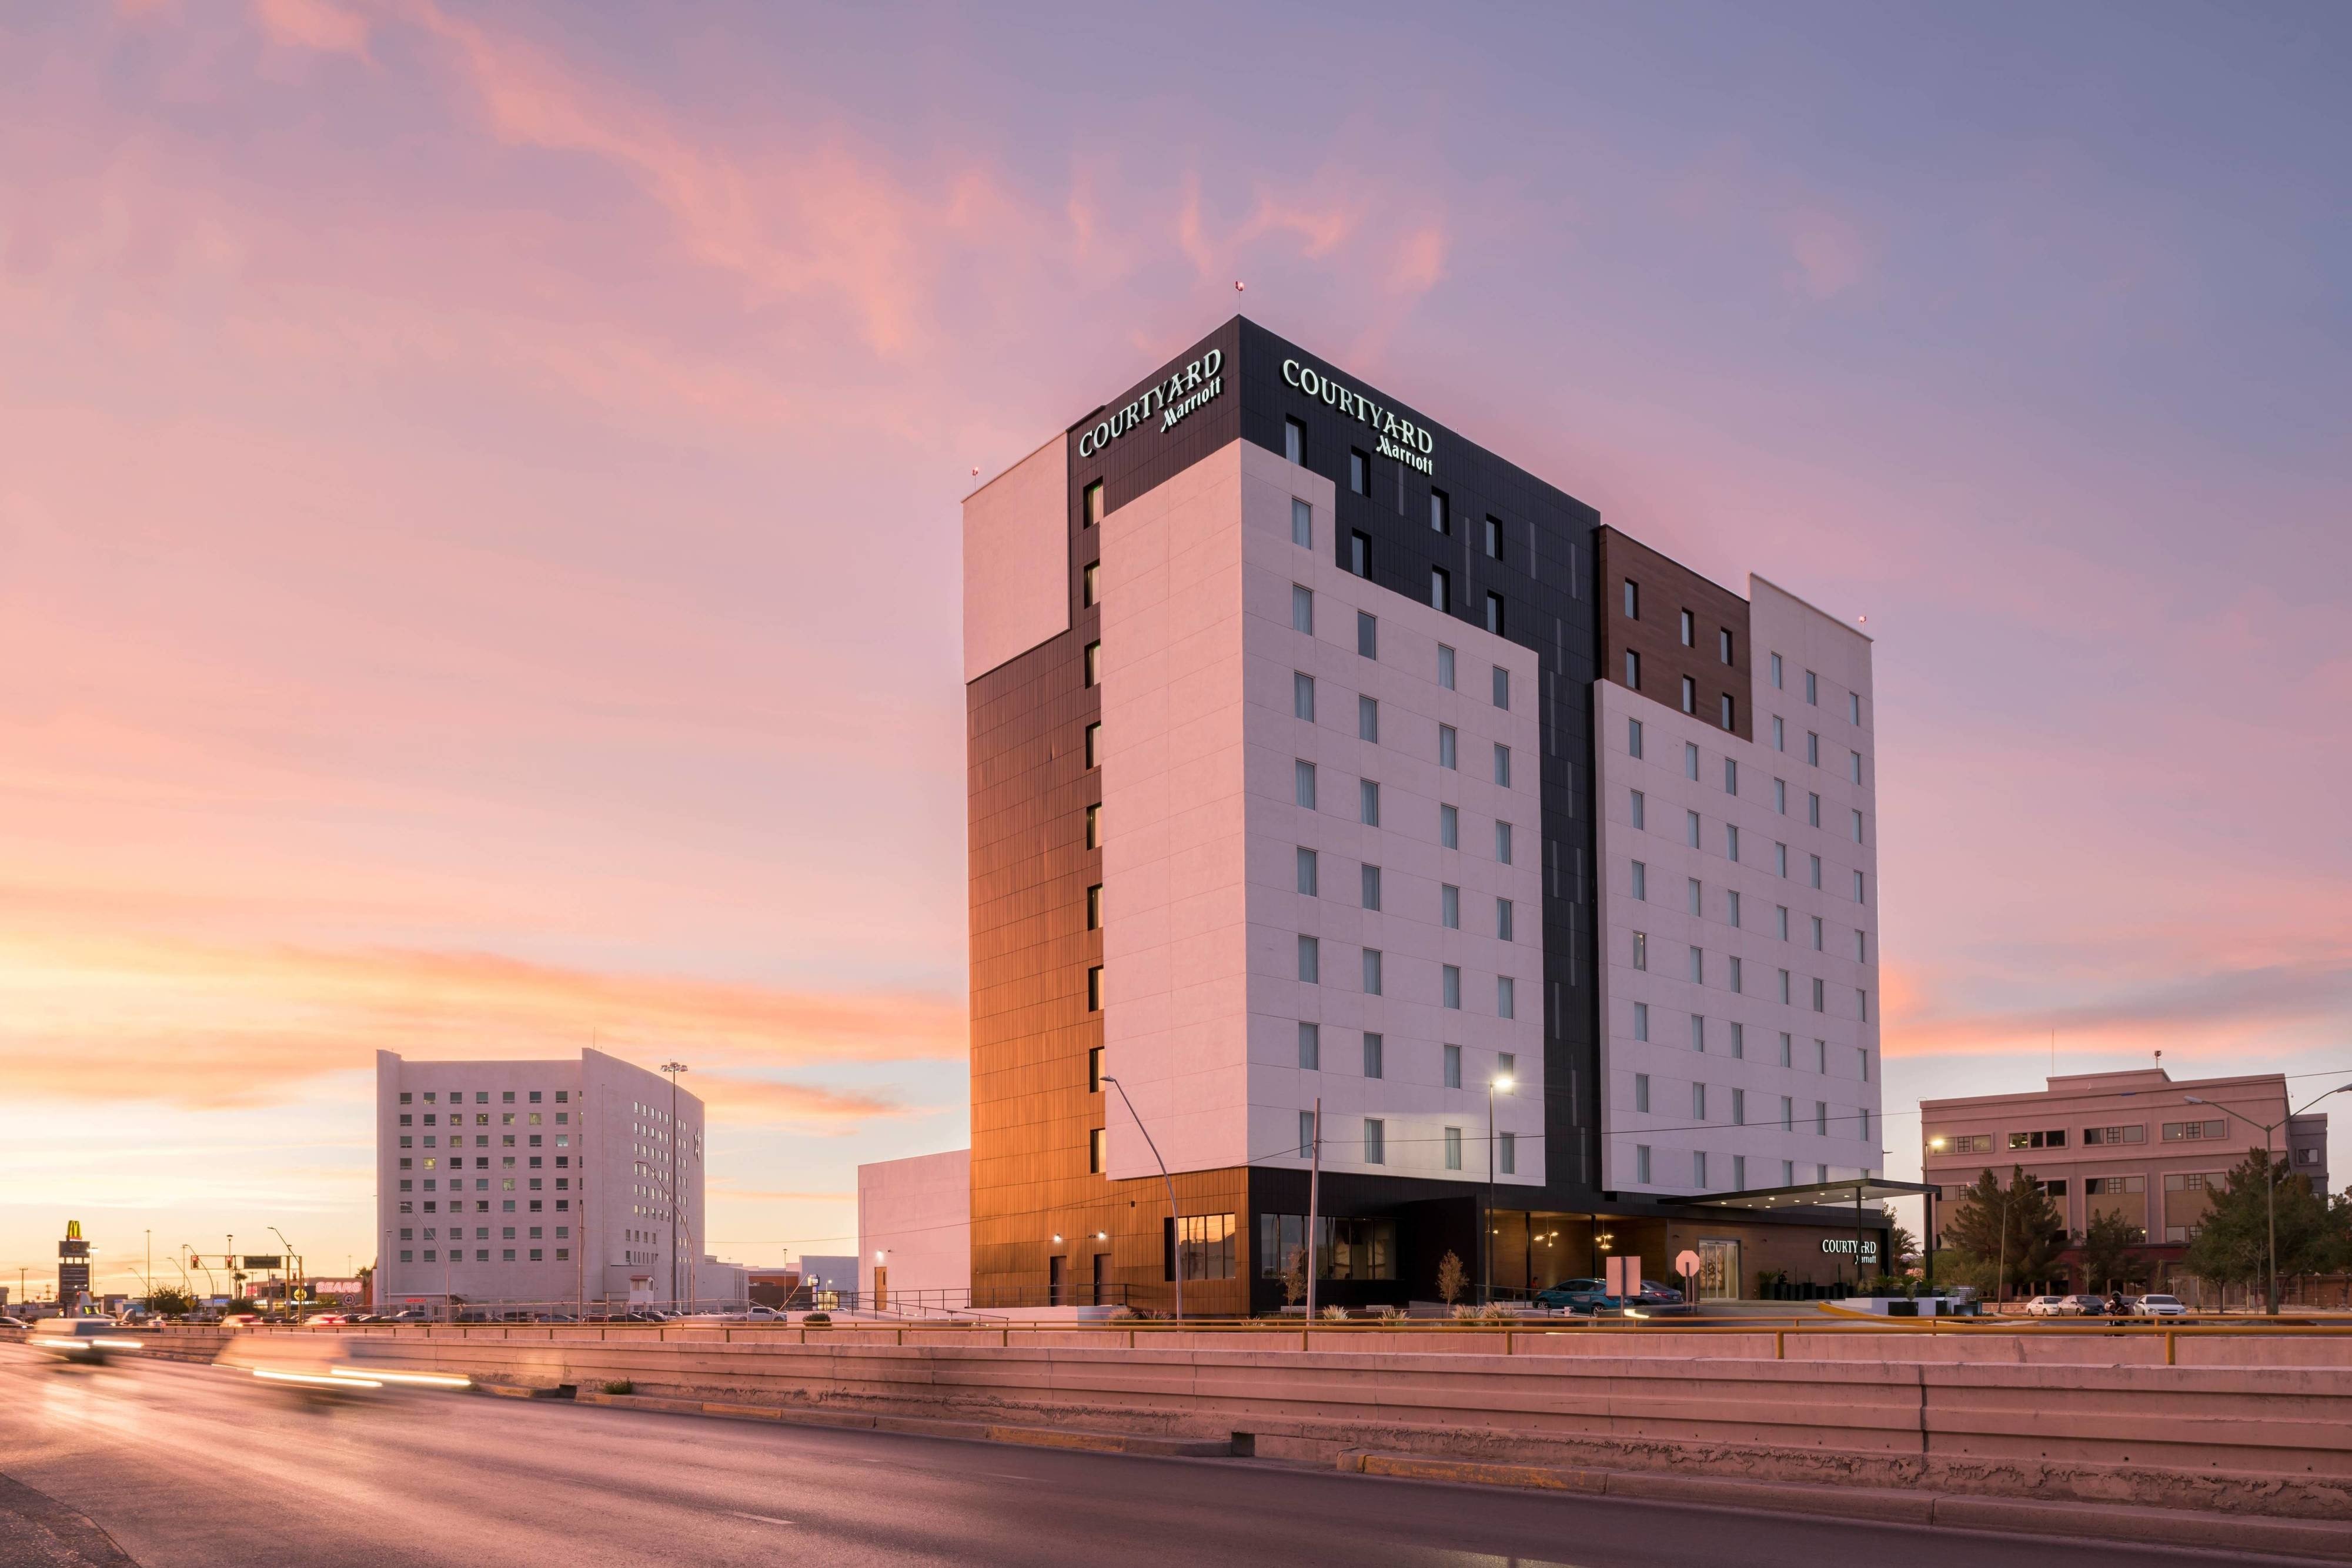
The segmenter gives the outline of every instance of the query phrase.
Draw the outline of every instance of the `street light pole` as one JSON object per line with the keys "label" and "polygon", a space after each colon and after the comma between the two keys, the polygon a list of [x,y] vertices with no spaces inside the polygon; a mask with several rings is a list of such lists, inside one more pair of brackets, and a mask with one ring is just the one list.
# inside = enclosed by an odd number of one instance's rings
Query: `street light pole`
{"label": "street light pole", "polygon": [[678,1154],[679,1145],[677,1113],[678,1075],[689,1070],[686,1064],[674,1060],[664,1064],[660,1071],[670,1077],[672,1095],[669,1117],[668,1138],[670,1152],[670,1176],[667,1207],[669,1211],[671,1279],[670,1305],[673,1312],[679,1300],[678,1284],[678,1237],[679,1233]]}
{"label": "street light pole", "polygon": [[2352,1089],[2352,1085],[2342,1085],[2317,1095],[2299,1110],[2291,1110],[2284,1122],[2266,1124],[2227,1106],[2193,1095],[2183,1096],[2186,1103],[2217,1109],[2264,1131],[2265,1187],[2268,1255],[2266,1275],[2266,1314],[2275,1316],[2279,1311],[2275,1210],[2276,1173],[2270,1163],[2274,1131],[2329,1096]]}
{"label": "street light pole", "polygon": [[1181,1283],[1183,1261],[1180,1216],[1172,1180],[1150,1134],[1137,1113],[1122,1083],[1115,1077],[1104,1075],[1100,1081],[1117,1087],[1130,1115],[1145,1137],[1163,1176],[1171,1205],[1171,1273],[1173,1277],[1175,1317],[1177,1322],[1182,1322]]}

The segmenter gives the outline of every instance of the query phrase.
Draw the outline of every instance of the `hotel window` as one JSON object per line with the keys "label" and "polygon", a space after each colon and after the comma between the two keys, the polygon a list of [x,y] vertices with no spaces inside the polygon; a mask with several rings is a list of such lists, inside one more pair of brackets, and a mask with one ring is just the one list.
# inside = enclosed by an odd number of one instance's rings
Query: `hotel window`
{"label": "hotel window", "polygon": [[1510,747],[1498,743],[1494,746],[1494,760],[1495,784],[1507,788],[1510,786],[1511,758]]}
{"label": "hotel window", "polygon": [[1686,811],[1686,846],[1695,849],[1701,847],[1701,818],[1696,811]]}
{"label": "hotel window", "polygon": [[1448,1126],[1444,1129],[1444,1168],[1453,1171],[1462,1170],[1462,1130],[1458,1127]]}
{"label": "hotel window", "polygon": [[1691,1047],[1695,1052],[1704,1053],[1706,1048],[1706,1043],[1705,1019],[1699,1015],[1693,1015],[1690,1019]]}
{"label": "hotel window", "polygon": [[1686,883],[1687,912],[1694,915],[1701,915],[1703,912],[1703,883],[1698,878],[1690,878]]}
{"label": "hotel window", "polygon": [[1513,858],[1513,825],[1507,821],[1496,821],[1496,857],[1501,864],[1511,864]]}
{"label": "hotel window", "polygon": [[1646,1042],[1650,1038],[1648,1003],[1636,1001],[1633,1005],[1633,1037],[1635,1040]]}
{"label": "hotel window", "polygon": [[1294,672],[1294,716],[1311,723],[1315,717],[1315,685],[1313,677],[1302,672]]}
{"label": "hotel window", "polygon": [[1742,925],[1741,915],[1740,894],[1735,890],[1727,890],[1726,895],[1726,923],[1736,928]]}
{"label": "hotel window", "polygon": [[1731,695],[1726,694],[1720,697],[1720,727],[1727,731],[1736,729],[1735,699]]}
{"label": "hotel window", "polygon": [[1088,887],[1087,894],[1087,926],[1090,931],[1102,928],[1102,884],[1096,884]]}
{"label": "hotel window", "polygon": [[1680,612],[1679,618],[1679,635],[1682,645],[1688,647],[1695,646],[1695,615],[1686,609]]}
{"label": "hotel window", "polygon": [[1694,744],[1686,743],[1685,748],[1685,777],[1695,781],[1698,779],[1700,771],[1700,757],[1699,748]]}
{"label": "hotel window", "polygon": [[1083,524],[1089,527],[1100,524],[1105,515],[1104,481],[1097,480],[1087,484],[1083,492]]}
{"label": "hotel window", "polygon": [[1634,790],[1630,792],[1629,808],[1631,825],[1637,830],[1645,829],[1645,797],[1643,791]]}
{"label": "hotel window", "polygon": [[[1735,1059],[1745,1060],[1744,1040],[1744,1023],[1733,1020],[1730,1024],[1731,1056]],[[1735,967],[1739,960],[1734,959]]]}
{"label": "hotel window", "polygon": [[1292,529],[1294,543],[1303,548],[1312,549],[1312,506],[1303,498],[1294,497],[1292,508]]}
{"label": "hotel window", "polygon": [[1866,934],[1858,928],[1853,934],[1854,937],[1855,959],[1857,963],[1867,963],[1866,944]]}
{"label": "hotel window", "polygon": [[1297,870],[1297,892],[1303,895],[1319,896],[1318,858],[1316,851],[1300,846],[1296,852]]}
{"label": "hotel window", "polygon": [[1312,1157],[1314,1151],[1316,1113],[1310,1110],[1303,1110],[1298,1113],[1299,1139],[1298,1144],[1298,1157],[1304,1159]]}
{"label": "hotel window", "polygon": [[1826,1136],[1828,1133],[1828,1109],[1826,1103],[1815,1102],[1815,1135]]}
{"label": "hotel window", "polygon": [[1361,907],[1372,911],[1379,911],[1381,907],[1381,867],[1366,863],[1360,867]]}
{"label": "hotel window", "polygon": [[1811,922],[1811,946],[1817,951],[1823,950],[1824,922],[1822,916],[1812,916]]}
{"label": "hotel window", "polygon": [[1363,1076],[1369,1079],[1380,1079],[1383,1077],[1384,1039],[1380,1033],[1366,1032],[1362,1038]]}
{"label": "hotel window", "polygon": [[1439,808],[1440,846],[1449,849],[1459,849],[1459,815],[1457,807],[1443,804]]}
{"label": "hotel window", "polygon": [[1431,606],[1443,613],[1451,613],[1450,575],[1444,568],[1433,568],[1431,574],[1429,601]]}
{"label": "hotel window", "polygon": [[1775,808],[1777,812],[1783,815],[1787,815],[1787,787],[1784,779],[1776,779],[1773,782]]}
{"label": "hotel window", "polygon": [[1822,978],[1816,977],[1811,981],[1812,1011],[1820,1012],[1825,1011],[1825,981]]}
{"label": "hotel window", "polygon": [[1496,935],[1498,939],[1506,942],[1514,941],[1515,908],[1512,900],[1496,898]]}
{"label": "hotel window", "polygon": [[1862,725],[1859,694],[1850,692],[1848,704],[1849,711],[1849,722],[1858,727]]}
{"label": "hotel window", "polygon": [[1815,1061],[1813,1070],[1817,1074],[1826,1075],[1827,1050],[1826,1041],[1817,1039],[1813,1041]]}
{"label": "hotel window", "polygon": [[1632,934],[1632,966],[1638,970],[1647,970],[1646,932],[1636,931]]}
{"label": "hotel window", "polygon": [[1726,793],[1735,795],[1738,793],[1737,763],[1734,759],[1727,757],[1724,760],[1724,789]]}
{"label": "hotel window", "polygon": [[1516,1136],[1515,1133],[1505,1131],[1497,1134],[1499,1169],[1501,1174],[1509,1175],[1516,1174]]}
{"label": "hotel window", "polygon": [[1770,682],[1774,688],[1782,689],[1784,685],[1783,678],[1783,664],[1781,655],[1773,652],[1769,656],[1769,669]]}
{"label": "hotel window", "polygon": [[1639,690],[1641,685],[1640,659],[1638,652],[1629,649],[1624,653],[1624,682],[1630,688]]}
{"label": "hotel window", "polygon": [[2161,1140],[2166,1142],[2210,1140],[2223,1137],[2228,1133],[2226,1121],[2204,1121],[2181,1124],[2161,1124]]}
{"label": "hotel window", "polygon": [[1304,465],[1306,459],[1306,427],[1300,420],[1286,417],[1285,422],[1285,455],[1287,461],[1295,465]]}
{"label": "hotel window", "polygon": [[1103,1049],[1100,1045],[1089,1049],[1087,1054],[1087,1090],[1089,1093],[1099,1092],[1101,1088]]}
{"label": "hotel window", "polygon": [[1650,1145],[1636,1145],[1635,1149],[1635,1178],[1638,1183],[1648,1184],[1652,1181],[1652,1152]]}
{"label": "hotel window", "polygon": [[1460,889],[1454,884],[1441,884],[1441,922],[1445,928],[1459,929],[1459,909]]}
{"label": "hotel window", "polygon": [[1860,1080],[1866,1082],[1870,1081],[1871,1071],[1869,1052],[1866,1048],[1857,1048],[1858,1072]]}
{"label": "hotel window", "polygon": [[1497,1017],[1507,1019],[1516,1019],[1515,1001],[1516,997],[1515,977],[1498,976],[1496,996]]}
{"label": "hotel window", "polygon": [[1509,670],[1501,666],[1494,666],[1492,673],[1492,704],[1499,709],[1507,710],[1511,705],[1510,678]]}
{"label": "hotel window", "polygon": [[1775,843],[1775,862],[1777,874],[1785,879],[1788,875],[1788,846],[1784,843]]}
{"label": "hotel window", "polygon": [[1429,525],[1432,530],[1443,534],[1450,534],[1450,508],[1448,497],[1444,491],[1432,488],[1429,501]]}
{"label": "hotel window", "polygon": [[2125,1126],[2113,1126],[2084,1129],[2082,1141],[2084,1145],[2113,1145],[2127,1144],[2143,1144],[2147,1141],[2145,1124]]}
{"label": "hotel window", "polygon": [[1442,768],[1452,769],[1457,768],[1457,731],[1451,726],[1440,725],[1438,730],[1438,760]]}
{"label": "hotel window", "polygon": [[1822,858],[1817,854],[1809,856],[1811,886],[1817,890],[1822,888]]}
{"label": "hotel window", "polygon": [[1445,965],[1442,967],[1442,1001],[1444,1008],[1458,1010],[1461,1007],[1461,969],[1458,966]]}
{"label": "hotel window", "polygon": [[1858,810],[1854,810],[1850,812],[1850,823],[1853,841],[1858,844],[1864,841],[1864,831],[1863,813]]}
{"label": "hotel window", "polygon": [[1704,950],[1700,946],[1693,946],[1688,948],[1688,977],[1693,983],[1703,984],[1705,979]]}
{"label": "hotel window", "polygon": [[1707,1120],[1706,1086],[1704,1082],[1694,1082],[1691,1086],[1691,1115],[1693,1120],[1703,1123]]}
{"label": "hotel window", "polygon": [[1299,758],[1294,765],[1294,779],[1296,805],[1310,810],[1317,809],[1317,780],[1316,765]]}
{"label": "hotel window", "polygon": [[1859,870],[1853,870],[1851,874],[1852,898],[1858,904],[1865,903],[1864,896],[1864,873]]}
{"label": "hotel window", "polygon": [[1364,1159],[1366,1164],[1376,1165],[1384,1164],[1384,1122],[1379,1119],[1366,1118],[1364,1135]]}
{"label": "hotel window", "polygon": [[1485,549],[1486,556],[1498,561],[1504,559],[1504,546],[1502,526],[1500,520],[1489,515],[1485,521]]}
{"label": "hotel window", "polygon": [[1785,1005],[1792,1004],[1792,971],[1784,968],[1778,971],[1779,986],[1779,1000]]}
{"label": "hotel window", "polygon": [[1369,578],[1371,544],[1370,536],[1360,530],[1351,530],[1349,540],[1350,549],[1349,569],[1353,574],[1362,578]]}
{"label": "hotel window", "polygon": [[1646,862],[1636,861],[1631,863],[1631,885],[1632,896],[1637,900],[1646,901]]}
{"label": "hotel window", "polygon": [[1360,815],[1363,825],[1376,826],[1380,825],[1380,785],[1375,781],[1362,779],[1360,782]]}
{"label": "hotel window", "polygon": [[1644,1113],[1650,1111],[1650,1075],[1637,1072],[1634,1076],[1634,1110]]}
{"label": "hotel window", "polygon": [[1696,715],[1696,683],[1694,677],[1683,676],[1680,682],[1680,702],[1682,711],[1687,715]]}
{"label": "hotel window", "polygon": [[1816,828],[1821,826],[1821,817],[1822,797],[1816,792],[1808,792],[1808,825]]}
{"label": "hotel window", "polygon": [[1455,650],[1448,645],[1439,644],[1437,651],[1438,683],[1444,689],[1455,690]]}
{"label": "hotel window", "polygon": [[1098,603],[1099,562],[1090,562],[1082,570],[1082,607],[1091,607]]}
{"label": "hotel window", "polygon": [[1297,1027],[1298,1066],[1303,1070],[1319,1070],[1319,1024],[1302,1020]]}
{"label": "hotel window", "polygon": [[1378,632],[1377,617],[1368,612],[1359,612],[1357,615],[1357,651],[1361,657],[1377,660]]}
{"label": "hotel window", "polygon": [[1738,955],[1729,956],[1728,988],[1737,995],[1744,991],[1743,960]]}
{"label": "hotel window", "polygon": [[1319,984],[1319,943],[1317,937],[1302,935],[1297,938],[1297,977],[1302,983]]}
{"label": "hotel window", "polygon": [[1377,743],[1379,739],[1379,712],[1377,700],[1370,696],[1359,695],[1359,734],[1361,740]]}
{"label": "hotel window", "polygon": [[1643,727],[1640,720],[1628,718],[1628,753],[1631,758],[1637,759],[1643,758]]}
{"label": "hotel window", "polygon": [[1771,720],[1772,745],[1776,750],[1785,752],[1785,722],[1780,716],[1774,716]]}
{"label": "hotel window", "polygon": [[1507,634],[1507,625],[1505,601],[1502,595],[1496,592],[1489,591],[1486,596],[1486,626],[1487,631],[1498,636]]}
{"label": "hotel window", "polygon": [[1084,653],[1083,685],[1089,689],[1098,685],[1100,678],[1100,665],[1101,643],[1097,640],[1087,644]]}
{"label": "hotel window", "polygon": [[1359,496],[1369,496],[1370,460],[1368,454],[1360,449],[1351,448],[1349,453],[1349,489]]}
{"label": "hotel window", "polygon": [[1292,625],[1295,631],[1310,634],[1314,632],[1313,595],[1310,590],[1302,585],[1293,584],[1291,599]]}
{"label": "hotel window", "polygon": [[1627,619],[1639,620],[1638,585],[1632,580],[1624,580],[1622,599],[1623,613]]}
{"label": "hotel window", "polygon": [[1807,738],[1807,760],[1810,765],[1819,766],[1820,758],[1820,738],[1817,733],[1809,732]]}
{"label": "hotel window", "polygon": [[1735,663],[1732,633],[1727,629],[1718,629],[1718,647],[1719,662],[1726,665],[1731,665]]}
{"label": "hotel window", "polygon": [[1092,769],[1100,764],[1100,722],[1087,724],[1084,731],[1085,744],[1085,767]]}
{"label": "hotel window", "polygon": [[[1103,988],[1103,970],[1100,966],[1088,967],[1087,982],[1087,1000],[1088,1012],[1098,1012],[1103,1010],[1104,1002]],[[563,1140],[560,1135],[558,1142],[560,1147]]]}
{"label": "hotel window", "polygon": [[1818,706],[1818,677],[1814,672],[1808,670],[1805,674],[1805,700],[1810,705]]}
{"label": "hotel window", "polygon": [[1102,1174],[1107,1166],[1106,1128],[1092,1128],[1089,1133],[1089,1174]]}
{"label": "hotel window", "polygon": [[1098,802],[1087,806],[1085,815],[1085,847],[1088,850],[1097,850],[1101,847],[1100,828],[1100,818],[1101,807]]}

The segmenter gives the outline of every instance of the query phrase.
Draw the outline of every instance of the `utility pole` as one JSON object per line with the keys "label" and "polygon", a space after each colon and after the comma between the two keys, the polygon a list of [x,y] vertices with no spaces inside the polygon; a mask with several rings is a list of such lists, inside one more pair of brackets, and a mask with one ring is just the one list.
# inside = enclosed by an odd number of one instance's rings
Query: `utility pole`
{"label": "utility pole", "polygon": [[678,1285],[679,1197],[678,1193],[679,1148],[677,1108],[678,1075],[689,1070],[686,1064],[673,1060],[659,1070],[670,1077],[672,1093],[669,1117],[668,1138],[670,1155],[670,1176],[668,1197],[671,1276],[670,1305],[673,1311],[680,1299]]}
{"label": "utility pole", "polygon": [[1307,1221],[1306,1253],[1306,1317],[1311,1326],[1316,1311],[1316,1289],[1318,1267],[1318,1240],[1319,1218],[1320,1095],[1316,1098],[1311,1126],[1310,1151],[1310,1198]]}
{"label": "utility pole", "polygon": [[1118,1079],[1104,1074],[1101,1081],[1118,1088],[1130,1116],[1145,1137],[1163,1176],[1171,1205],[1171,1273],[1173,1277],[1175,1319],[1182,1322],[1182,1273],[1183,1264],[1181,1218],[1172,1180],[1150,1134],[1135,1112],[1129,1097]]}
{"label": "utility pole", "polygon": [[2265,1132],[2265,1141],[2263,1148],[2268,1249],[2266,1296],[2268,1315],[2276,1316],[2279,1311],[2275,1205],[2278,1173],[2272,1163],[2272,1144],[2274,1131],[2329,1096],[2352,1089],[2352,1083],[2324,1092],[2297,1111],[2291,1111],[2284,1122],[2265,1124],[2228,1107],[2193,1095],[2183,1096],[2186,1103],[2218,1109]]}

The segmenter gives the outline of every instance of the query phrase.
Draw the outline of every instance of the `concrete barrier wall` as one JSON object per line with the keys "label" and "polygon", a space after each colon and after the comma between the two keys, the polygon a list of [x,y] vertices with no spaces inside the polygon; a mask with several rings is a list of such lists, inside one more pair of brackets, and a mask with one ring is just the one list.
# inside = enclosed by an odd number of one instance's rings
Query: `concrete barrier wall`
{"label": "concrete barrier wall", "polygon": [[[1841,1483],[2352,1521],[2352,1369],[2337,1365],[2163,1365],[2161,1339],[2089,1336],[1946,1340],[1910,1335],[1788,1335],[1789,1359],[1772,1360],[1772,1335],[1308,1334],[1255,1335],[1197,1331],[1118,1335],[1076,1331],[1034,1334],[881,1329],[661,1331],[518,1327],[400,1329],[373,1349],[395,1364],[551,1386],[629,1383],[637,1391],[804,1410],[1007,1421],[1203,1438],[1246,1432],[1267,1457],[1328,1458],[1349,1448],[1516,1463],[1681,1470],[1753,1479]],[[1819,1337],[1832,1353],[1800,1354],[1796,1347]]]}

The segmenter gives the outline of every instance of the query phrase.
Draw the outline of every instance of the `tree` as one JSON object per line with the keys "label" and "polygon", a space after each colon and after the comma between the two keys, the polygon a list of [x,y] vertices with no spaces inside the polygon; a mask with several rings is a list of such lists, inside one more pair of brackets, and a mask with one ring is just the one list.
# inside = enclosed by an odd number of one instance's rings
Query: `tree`
{"label": "tree", "polygon": [[1449,1307],[1453,1306],[1463,1292],[1466,1279],[1465,1268],[1456,1254],[1449,1249],[1441,1259],[1436,1278],[1436,1289],[1442,1301]]}
{"label": "tree", "polygon": [[1891,1226],[1888,1236],[1888,1247],[1889,1258],[1884,1261],[1882,1272],[1892,1275],[1901,1267],[1916,1260],[1920,1255],[1920,1248],[1915,1237],[1905,1228],[1897,1224]]}
{"label": "tree", "polygon": [[1286,1304],[1297,1304],[1306,1293],[1307,1279],[1306,1253],[1304,1247],[1293,1247],[1284,1260],[1281,1275]]}
{"label": "tree", "polygon": [[166,1286],[151,1291],[147,1298],[148,1311],[168,1316],[179,1316],[195,1312],[197,1304],[194,1297],[182,1289]]}
{"label": "tree", "polygon": [[1954,1249],[1987,1261],[1994,1270],[1996,1286],[2004,1301],[2011,1289],[2047,1278],[2066,1240],[2063,1219],[2039,1183],[2016,1166],[2005,1188],[1989,1168],[1963,1191],[1946,1227],[1946,1235]]}
{"label": "tree", "polygon": [[2209,1207],[2189,1246],[2185,1260],[2190,1271],[2217,1283],[2252,1286],[2269,1281],[2273,1217],[2272,1194],[2266,1193],[2265,1171],[2274,1190],[2276,1270],[2279,1277],[2315,1272],[2328,1266],[2338,1256],[2338,1228],[2332,1221],[2332,1207],[2313,1191],[2308,1182],[2292,1176],[2287,1159],[2254,1147],[2227,1175],[2221,1189],[2209,1189]]}
{"label": "tree", "polygon": [[2137,1249],[2144,1240],[2143,1232],[2116,1213],[2094,1212],[2084,1231],[2081,1249],[2086,1288],[2095,1291],[2146,1284],[2152,1275],[2152,1263],[2146,1253]]}

